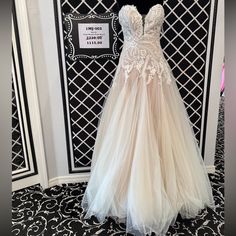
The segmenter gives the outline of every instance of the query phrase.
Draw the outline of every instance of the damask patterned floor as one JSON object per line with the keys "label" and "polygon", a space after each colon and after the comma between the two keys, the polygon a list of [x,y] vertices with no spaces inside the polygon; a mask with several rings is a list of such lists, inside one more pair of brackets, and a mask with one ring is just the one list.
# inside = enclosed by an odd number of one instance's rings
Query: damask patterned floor
{"label": "damask patterned floor", "polygon": [[[114,219],[108,218],[101,224],[97,223],[96,217],[89,220],[83,220],[84,212],[80,205],[83,194],[86,187],[86,183],[80,183],[76,184],[68,184],[61,186],[56,186],[43,191],[38,185],[14,192],[12,195],[12,235],[34,236],[38,235],[49,236],[89,236],[87,235],[118,236],[125,235],[125,225],[117,223]],[[172,235],[200,235],[198,236],[207,235],[224,235],[224,147],[224,97],[222,97],[220,107],[218,128],[216,150],[216,158],[215,162],[216,168],[216,174],[209,174],[213,188],[215,201],[217,206],[215,211],[208,209],[203,210],[194,220],[183,220],[179,217],[174,226],[169,229],[167,236]]]}

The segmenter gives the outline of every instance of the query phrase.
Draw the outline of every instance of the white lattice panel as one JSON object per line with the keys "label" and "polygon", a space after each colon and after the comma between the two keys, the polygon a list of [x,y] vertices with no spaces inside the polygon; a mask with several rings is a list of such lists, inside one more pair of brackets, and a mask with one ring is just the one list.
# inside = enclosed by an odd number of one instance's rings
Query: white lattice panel
{"label": "white lattice panel", "polygon": [[18,111],[16,100],[15,88],[12,80],[12,131],[11,129],[12,135],[12,171],[20,170],[26,168],[26,161],[23,150],[22,135],[20,128],[20,124],[19,120]]}

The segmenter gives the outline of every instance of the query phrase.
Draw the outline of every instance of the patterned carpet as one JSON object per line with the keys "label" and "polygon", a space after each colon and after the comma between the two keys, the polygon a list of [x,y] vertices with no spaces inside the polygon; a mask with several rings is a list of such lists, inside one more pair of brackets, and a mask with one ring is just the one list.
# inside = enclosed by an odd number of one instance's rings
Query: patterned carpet
{"label": "patterned carpet", "polygon": [[[83,220],[84,213],[80,205],[83,194],[86,187],[86,183],[79,183],[77,184],[66,184],[62,186],[55,186],[43,191],[38,185],[23,189],[12,193],[12,235],[37,236],[35,235],[52,236],[89,236],[87,235],[118,236],[125,235],[125,225],[120,224],[113,219],[109,217],[101,225],[94,216],[88,220]],[[184,220],[179,217],[174,226],[169,228],[167,236],[172,235],[201,235],[224,235],[224,97],[222,97],[220,106],[218,127],[215,159],[216,173],[209,175],[211,180],[216,204],[216,210],[206,209],[201,212],[194,220]]]}

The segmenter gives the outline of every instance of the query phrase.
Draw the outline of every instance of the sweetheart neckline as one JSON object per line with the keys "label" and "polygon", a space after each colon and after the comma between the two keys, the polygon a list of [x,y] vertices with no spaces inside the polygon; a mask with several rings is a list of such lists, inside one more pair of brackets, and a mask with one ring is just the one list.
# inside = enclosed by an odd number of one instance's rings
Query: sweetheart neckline
{"label": "sweetheart neckline", "polygon": [[158,6],[162,6],[161,7],[164,11],[164,8],[162,4],[158,3],[156,4],[151,7],[150,8],[147,13],[146,16],[145,14],[143,18],[142,14],[138,11],[137,6],[136,6],[133,4],[126,4],[121,7],[120,11],[123,9],[121,8],[129,7],[133,8],[136,12],[139,17],[141,18],[142,32],[143,32],[142,35],[142,37],[145,33],[146,19],[150,13],[153,8]]}
{"label": "sweetheart neckline", "polygon": [[[121,12],[121,9],[127,7],[131,7],[135,9],[138,14],[138,15],[142,17],[142,14],[138,11],[137,6],[136,6],[133,4],[126,4],[122,6],[120,10]],[[153,8],[157,6],[161,6],[162,9],[163,7],[163,5],[159,3],[157,4],[156,4],[151,7],[150,8],[144,18],[146,18],[146,16],[150,13]]]}

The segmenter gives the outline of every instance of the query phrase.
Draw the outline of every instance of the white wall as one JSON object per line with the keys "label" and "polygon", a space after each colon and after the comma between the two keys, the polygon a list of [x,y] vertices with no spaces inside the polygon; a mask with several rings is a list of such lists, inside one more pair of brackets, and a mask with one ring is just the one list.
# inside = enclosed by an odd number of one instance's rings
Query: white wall
{"label": "white wall", "polygon": [[67,154],[64,127],[64,121],[61,91],[60,79],[57,54],[57,44],[55,36],[55,27],[54,20],[53,1],[51,0],[27,0],[28,14],[30,25],[35,65],[36,76],[40,107],[44,141],[48,171],[48,175],[49,179],[59,176],[63,176],[68,174]]}
{"label": "white wall", "polygon": [[224,0],[218,0],[218,8],[216,22],[215,36],[214,49],[213,59],[212,63],[211,80],[209,100],[208,113],[206,133],[204,161],[206,165],[210,166],[214,166],[215,154],[215,150],[217,130],[218,118],[219,109],[220,95],[220,85],[221,79],[222,69],[224,54]]}

